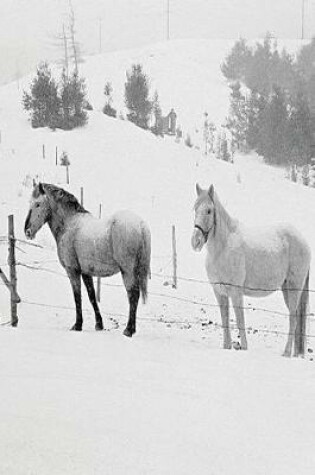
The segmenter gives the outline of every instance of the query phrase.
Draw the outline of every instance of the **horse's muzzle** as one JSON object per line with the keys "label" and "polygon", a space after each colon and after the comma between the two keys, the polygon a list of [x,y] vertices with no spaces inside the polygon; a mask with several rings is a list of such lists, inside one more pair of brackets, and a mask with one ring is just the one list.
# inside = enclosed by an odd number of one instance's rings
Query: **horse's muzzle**
{"label": "horse's muzzle", "polygon": [[203,234],[199,228],[195,228],[192,235],[191,242],[192,247],[194,251],[199,252],[201,251],[206,241]]}
{"label": "horse's muzzle", "polygon": [[34,238],[34,234],[32,233],[31,228],[30,230],[29,228],[25,230],[25,235],[27,239],[32,240]]}

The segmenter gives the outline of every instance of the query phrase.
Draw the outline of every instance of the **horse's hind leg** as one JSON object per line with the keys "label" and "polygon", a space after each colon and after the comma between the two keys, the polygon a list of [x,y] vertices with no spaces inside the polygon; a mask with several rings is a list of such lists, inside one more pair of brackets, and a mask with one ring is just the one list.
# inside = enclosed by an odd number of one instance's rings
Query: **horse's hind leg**
{"label": "horse's hind leg", "polygon": [[136,332],[136,316],[138,305],[140,294],[140,290],[139,285],[133,275],[133,273],[127,273],[122,271],[123,280],[127,291],[129,304],[129,316],[128,320],[127,325],[124,331],[124,335],[130,337]]}
{"label": "horse's hind leg", "polygon": [[232,294],[231,297],[238,328],[241,342],[241,349],[243,350],[247,350],[247,342],[245,326],[244,311],[244,303],[243,294],[240,293],[235,290]]}
{"label": "horse's hind leg", "polygon": [[140,294],[140,290],[138,286],[134,285],[131,289],[127,291],[128,295],[129,305],[129,317],[127,325],[125,330],[124,331],[124,335],[130,337],[136,332],[136,315]]}
{"label": "horse's hind leg", "polygon": [[82,274],[83,281],[86,287],[89,299],[95,313],[95,329],[98,330],[103,330],[103,323],[100,311],[97,303],[94,286],[93,279],[90,275],[84,274]]}
{"label": "horse's hind leg", "polygon": [[285,303],[289,311],[289,331],[287,341],[283,355],[283,356],[287,357],[291,357],[293,342],[297,325],[297,317],[296,313],[298,304],[300,297],[300,291],[294,288],[294,284],[290,284],[289,282],[285,281],[282,287],[283,294]]}

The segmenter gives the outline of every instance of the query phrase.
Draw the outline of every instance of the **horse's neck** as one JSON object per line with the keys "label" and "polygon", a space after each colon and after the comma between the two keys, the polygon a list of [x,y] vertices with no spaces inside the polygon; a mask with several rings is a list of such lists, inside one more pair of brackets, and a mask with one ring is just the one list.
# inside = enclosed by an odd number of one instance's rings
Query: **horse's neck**
{"label": "horse's neck", "polygon": [[214,234],[213,239],[208,241],[211,247],[211,243],[215,247],[217,251],[224,248],[227,244],[229,237],[231,233],[235,232],[238,226],[238,221],[230,216],[230,215],[217,198],[216,199],[215,207],[216,213],[216,218],[215,230]]}
{"label": "horse's neck", "polygon": [[61,205],[56,205],[58,204],[53,203],[51,207],[51,215],[48,221],[49,226],[54,237],[57,243],[64,232],[68,221],[73,214],[70,214],[68,210]]}

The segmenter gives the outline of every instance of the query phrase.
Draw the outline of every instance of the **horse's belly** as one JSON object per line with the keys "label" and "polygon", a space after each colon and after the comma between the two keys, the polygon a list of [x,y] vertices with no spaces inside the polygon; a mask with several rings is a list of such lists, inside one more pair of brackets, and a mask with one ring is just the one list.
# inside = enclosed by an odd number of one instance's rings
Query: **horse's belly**
{"label": "horse's belly", "polygon": [[246,261],[246,276],[244,284],[244,291],[245,295],[259,297],[264,297],[281,288],[286,278],[288,271],[288,256],[286,251],[284,248],[281,253],[272,254],[259,256],[257,255]]}
{"label": "horse's belly", "polygon": [[76,246],[76,251],[80,266],[81,272],[84,273],[95,276],[105,277],[113,275],[120,271],[119,267],[113,257],[110,243],[105,239],[100,239],[88,240],[82,239]]}

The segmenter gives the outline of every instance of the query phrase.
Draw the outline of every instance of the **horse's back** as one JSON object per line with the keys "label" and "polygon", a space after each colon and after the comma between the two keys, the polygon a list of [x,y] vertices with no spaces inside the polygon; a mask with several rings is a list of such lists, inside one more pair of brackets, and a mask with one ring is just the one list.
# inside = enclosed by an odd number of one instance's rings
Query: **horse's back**
{"label": "horse's back", "polygon": [[268,254],[277,256],[283,254],[290,254],[290,257],[306,260],[310,258],[311,253],[309,245],[304,237],[296,227],[288,223],[280,223],[282,224],[272,225],[264,227],[244,227],[242,231],[244,247],[250,252],[254,252],[265,255]]}

